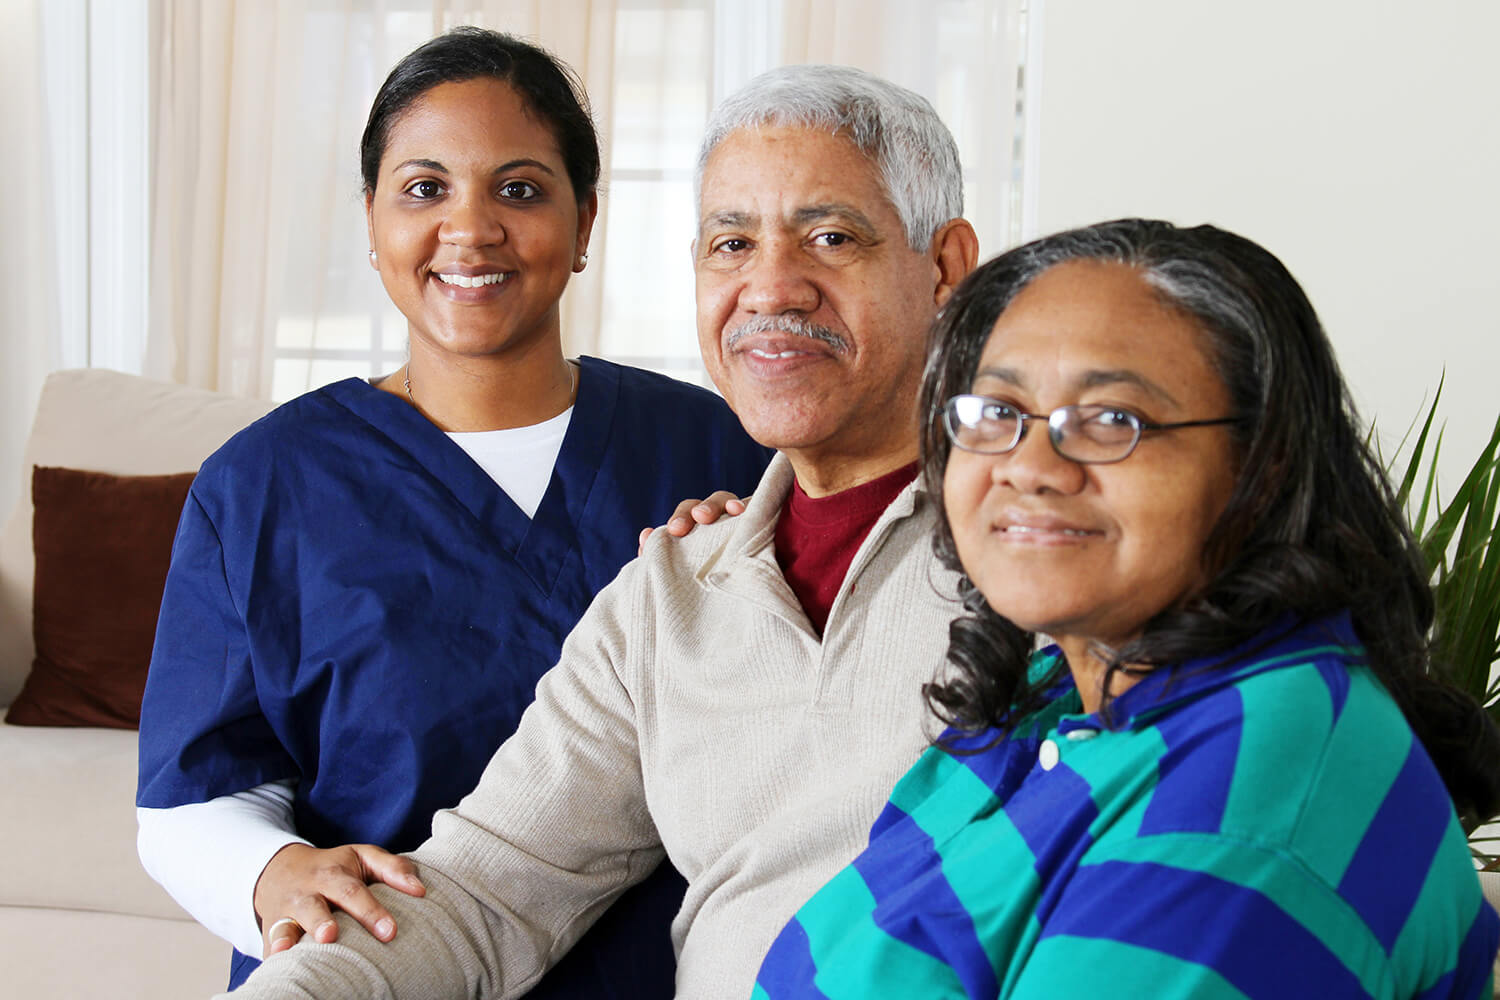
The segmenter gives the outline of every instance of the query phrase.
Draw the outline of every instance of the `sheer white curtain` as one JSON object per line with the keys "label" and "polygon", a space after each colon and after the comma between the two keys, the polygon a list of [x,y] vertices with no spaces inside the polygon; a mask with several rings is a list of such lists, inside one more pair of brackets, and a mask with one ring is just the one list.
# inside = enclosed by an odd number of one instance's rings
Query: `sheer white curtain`
{"label": "sheer white curtain", "polygon": [[192,0],[164,0],[153,7],[154,109],[149,331],[145,373],[181,383],[249,395],[263,395],[280,289],[278,267],[284,250],[285,184],[293,170],[286,108],[296,90],[296,10],[285,3],[199,3]]}
{"label": "sheer white curtain", "polygon": [[875,0],[151,0],[153,100],[150,317],[146,372],[168,380],[251,395],[285,398],[336,378],[389,371],[404,357],[406,329],[367,264],[356,147],[369,104],[390,66],[418,43],[459,23],[479,24],[534,38],[573,66],[587,86],[606,151],[605,187],[588,270],[574,278],[564,299],[564,341],[568,353],[597,353],[695,378],[698,368],[687,245],[692,236],[691,169],[697,139],[712,103],[762,69],[785,62],[828,61],[862,66],[926,94],[953,128],[964,154],[970,212],[989,252],[1014,230],[1017,27],[1022,0],[930,0],[924,5]]}
{"label": "sheer white curtain", "polygon": [[29,470],[22,476],[21,461],[26,436],[46,372],[61,364],[59,285],[66,282],[75,292],[87,279],[87,261],[72,255],[73,273],[59,272],[51,197],[56,191],[54,168],[45,125],[41,21],[41,0],[17,0],[0,4],[0,92],[7,96],[0,108],[0,130],[8,156],[10,196],[0,202],[0,339],[8,385],[0,401],[0,519],[9,515],[15,499],[30,492]]}

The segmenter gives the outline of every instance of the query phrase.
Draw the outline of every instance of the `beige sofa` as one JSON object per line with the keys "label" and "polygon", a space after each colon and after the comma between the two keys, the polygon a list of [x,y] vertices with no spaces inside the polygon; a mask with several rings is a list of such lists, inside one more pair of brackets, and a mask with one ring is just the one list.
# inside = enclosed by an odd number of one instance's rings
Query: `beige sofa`
{"label": "beige sofa", "polygon": [[[11,997],[201,998],[222,989],[228,975],[229,947],[196,925],[141,869],[135,851],[136,732],[116,729],[0,725],[0,786],[7,800],[0,821],[6,872],[0,884],[0,994]],[[190,472],[231,434],[268,411],[271,405],[100,370],[54,372],[46,381],[25,454],[25,490],[0,537],[0,707],[10,703],[23,684],[33,658],[31,623],[32,570],[30,481],[33,464],[130,475]]]}

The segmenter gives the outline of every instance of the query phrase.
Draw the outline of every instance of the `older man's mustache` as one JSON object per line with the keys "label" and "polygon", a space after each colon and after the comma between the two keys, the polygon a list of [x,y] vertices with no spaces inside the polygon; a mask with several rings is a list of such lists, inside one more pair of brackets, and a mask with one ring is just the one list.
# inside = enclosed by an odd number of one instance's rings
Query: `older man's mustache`
{"label": "older man's mustache", "polygon": [[791,314],[765,314],[752,317],[731,332],[726,339],[726,348],[732,351],[746,337],[771,332],[782,332],[824,343],[840,354],[847,353],[850,348],[847,340],[827,327],[812,323]]}

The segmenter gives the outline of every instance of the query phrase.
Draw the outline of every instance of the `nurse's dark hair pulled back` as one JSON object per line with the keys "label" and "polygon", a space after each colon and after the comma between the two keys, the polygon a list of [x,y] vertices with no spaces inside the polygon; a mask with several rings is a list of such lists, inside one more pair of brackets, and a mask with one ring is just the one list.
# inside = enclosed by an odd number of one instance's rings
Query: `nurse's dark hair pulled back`
{"label": "nurse's dark hair pulled back", "polygon": [[360,145],[362,184],[367,197],[375,192],[381,162],[394,124],[425,94],[439,84],[491,77],[512,87],[530,110],[556,137],[576,199],[581,202],[596,191],[601,167],[598,138],[584,88],[571,68],[543,48],[510,35],[473,26],[460,26],[419,46],[394,66],[374,99]]}

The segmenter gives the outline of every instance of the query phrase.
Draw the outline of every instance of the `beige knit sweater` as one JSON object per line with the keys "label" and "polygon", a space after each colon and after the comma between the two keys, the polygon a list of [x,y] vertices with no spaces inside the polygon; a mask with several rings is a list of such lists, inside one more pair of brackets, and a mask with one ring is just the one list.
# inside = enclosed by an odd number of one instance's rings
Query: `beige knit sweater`
{"label": "beige knit sweater", "polygon": [[268,961],[234,997],[515,997],[527,990],[624,888],[644,877],[666,853],[690,885],[672,932],[679,953],[678,996],[708,1000],[749,997],[758,967],[773,937],[808,897],[859,852],[893,785],[924,748],[932,731],[920,689],[943,661],[948,623],[956,613],[954,578],[931,557],[932,502],[915,484],[897,496],[856,555],[820,641],[776,565],[773,546],[776,519],[794,478],[784,456],[770,466],[746,513],[676,540],[659,536],[599,595],[563,647],[560,663],[543,678],[516,734],[499,749],[474,792],[434,820],[434,836],[413,854],[429,893],[421,900],[376,887],[398,922],[398,938],[383,946],[341,915],[338,945],[302,944]]}

